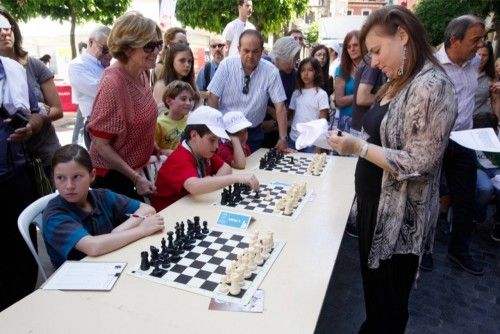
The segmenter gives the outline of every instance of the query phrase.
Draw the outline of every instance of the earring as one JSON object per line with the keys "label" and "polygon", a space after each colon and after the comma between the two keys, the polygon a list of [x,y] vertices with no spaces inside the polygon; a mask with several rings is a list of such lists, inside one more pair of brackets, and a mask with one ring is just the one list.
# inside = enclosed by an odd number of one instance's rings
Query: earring
{"label": "earring", "polygon": [[407,48],[405,44],[403,47],[403,52],[402,61],[400,66],[397,72],[398,77],[399,76],[402,76],[404,71],[404,68],[406,60],[407,54]]}

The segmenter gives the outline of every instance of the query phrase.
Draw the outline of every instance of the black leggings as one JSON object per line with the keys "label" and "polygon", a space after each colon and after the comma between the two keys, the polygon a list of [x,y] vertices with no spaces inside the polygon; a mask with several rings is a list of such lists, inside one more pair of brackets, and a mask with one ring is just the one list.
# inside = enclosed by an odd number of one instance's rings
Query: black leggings
{"label": "black leggings", "polygon": [[409,316],[408,309],[409,296],[415,277],[418,266],[419,257],[413,254],[394,254],[389,260],[381,260],[378,268],[374,269],[368,268],[368,257],[371,246],[377,217],[378,200],[358,198],[358,223],[360,258],[365,301],[366,319],[360,329],[359,333],[385,333],[389,334],[404,333]]}

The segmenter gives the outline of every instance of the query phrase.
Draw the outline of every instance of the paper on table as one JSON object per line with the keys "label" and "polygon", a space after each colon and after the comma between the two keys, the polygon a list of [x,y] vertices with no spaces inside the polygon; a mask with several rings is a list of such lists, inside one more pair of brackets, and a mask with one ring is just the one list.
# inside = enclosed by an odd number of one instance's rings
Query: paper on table
{"label": "paper on table", "polygon": [[497,136],[492,128],[481,128],[479,129],[474,129],[458,131],[452,131],[450,135],[450,139],[463,146],[473,150],[491,152],[500,152],[500,143]]}
{"label": "paper on table", "polygon": [[95,262],[71,261],[66,261],[50,278],[47,283],[43,286],[43,289],[52,290],[111,290],[111,289],[125,267],[127,263]]}

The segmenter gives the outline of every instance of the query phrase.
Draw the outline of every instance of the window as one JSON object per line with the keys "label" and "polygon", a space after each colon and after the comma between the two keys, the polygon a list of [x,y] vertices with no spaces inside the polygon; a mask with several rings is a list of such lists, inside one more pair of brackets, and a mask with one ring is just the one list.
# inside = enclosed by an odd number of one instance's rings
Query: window
{"label": "window", "polygon": [[363,16],[368,16],[370,13],[370,11],[368,10],[363,10],[362,13]]}
{"label": "window", "polygon": [[352,10],[347,10],[347,15],[352,15]]}

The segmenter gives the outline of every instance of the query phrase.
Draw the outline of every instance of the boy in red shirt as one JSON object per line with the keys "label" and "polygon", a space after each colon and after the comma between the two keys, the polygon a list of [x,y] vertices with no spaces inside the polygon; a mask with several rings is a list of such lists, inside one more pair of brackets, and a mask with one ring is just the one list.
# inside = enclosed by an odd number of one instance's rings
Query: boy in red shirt
{"label": "boy in red shirt", "polygon": [[246,144],[248,137],[248,133],[247,128],[251,127],[251,124],[240,111],[231,111],[224,114],[223,119],[226,131],[229,133],[230,140],[228,141],[223,140],[221,145],[219,146],[218,155],[227,163],[232,167],[238,169],[244,169],[246,165],[246,157],[251,154],[251,148]]}
{"label": "boy in red shirt", "polygon": [[157,192],[150,199],[152,205],[157,211],[161,210],[188,194],[198,195],[214,191],[235,183],[243,183],[248,185],[254,190],[259,190],[259,182],[253,174],[232,174],[232,168],[216,154],[220,137],[228,139],[224,126],[221,113],[216,109],[206,106],[201,106],[188,116],[187,124],[182,137],[182,142],[161,167],[158,173],[156,181]]}

